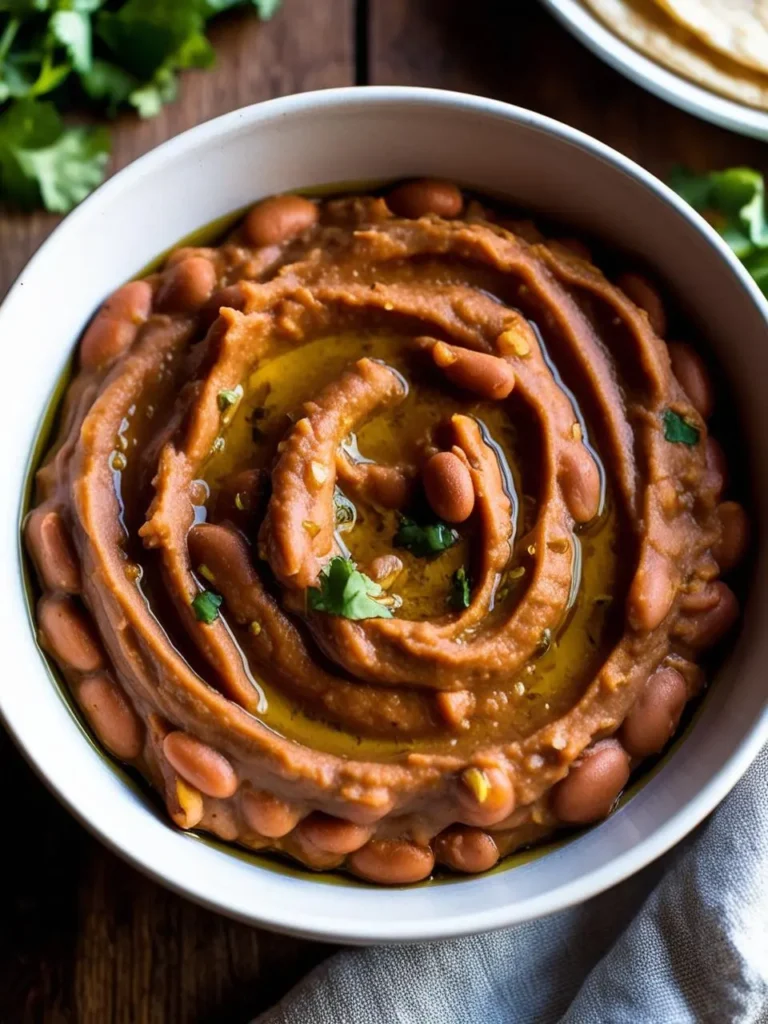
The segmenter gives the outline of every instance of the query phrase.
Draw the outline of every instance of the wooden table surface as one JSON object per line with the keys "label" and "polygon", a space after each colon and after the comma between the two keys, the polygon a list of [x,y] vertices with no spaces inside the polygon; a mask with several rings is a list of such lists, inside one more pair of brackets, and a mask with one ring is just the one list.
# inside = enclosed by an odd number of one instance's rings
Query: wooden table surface
{"label": "wooden table surface", "polygon": [[[637,88],[596,59],[569,36],[532,0],[284,0],[281,12],[265,26],[249,15],[224,16],[211,31],[220,58],[214,71],[186,73],[179,100],[150,122],[126,115],[115,128],[113,170],[188,127],[242,105],[293,92],[353,84],[400,84],[442,87],[495,97],[544,113],[594,135],[663,177],[675,162],[703,169],[742,163],[766,169],[765,147],[696,120]],[[105,849],[59,807],[0,730],[0,761],[6,797],[6,895],[0,919],[0,1021],[93,1024],[240,1024],[270,1005],[330,950],[319,944],[273,935],[238,924],[196,906],[149,881]],[[51,215],[0,214],[0,295],[4,292],[57,221]]]}

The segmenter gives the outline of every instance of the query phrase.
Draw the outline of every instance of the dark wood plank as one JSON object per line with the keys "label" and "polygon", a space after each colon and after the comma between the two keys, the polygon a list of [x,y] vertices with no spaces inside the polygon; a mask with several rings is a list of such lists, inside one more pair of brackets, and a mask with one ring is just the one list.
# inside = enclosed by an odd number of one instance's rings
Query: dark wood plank
{"label": "dark wood plank", "polygon": [[541,6],[529,0],[476,0],[471,5],[464,0],[370,0],[369,65],[371,83],[434,86],[486,95],[536,110],[576,127],[604,141],[663,177],[675,162],[707,170],[739,163],[768,169],[768,151],[764,145],[720,129],[691,117],[639,88],[592,55],[555,22]]}
{"label": "dark wood plank", "polygon": [[[324,946],[260,932],[202,909],[149,881],[102,847],[50,796],[0,729],[0,758],[6,795],[6,824],[15,841],[6,843],[4,912],[0,917],[0,1020],[5,1024],[229,1024],[240,1024],[267,1007],[328,952]],[[283,10],[266,26],[247,14],[221,18],[211,34],[218,51],[218,66],[211,72],[190,72],[183,77],[180,99],[151,122],[126,115],[115,127],[112,170],[118,169],[159,142],[199,122],[248,103],[293,92],[354,82],[354,0],[284,0]],[[0,216],[0,295],[4,294],[19,271],[57,221],[53,216],[6,214]]]}

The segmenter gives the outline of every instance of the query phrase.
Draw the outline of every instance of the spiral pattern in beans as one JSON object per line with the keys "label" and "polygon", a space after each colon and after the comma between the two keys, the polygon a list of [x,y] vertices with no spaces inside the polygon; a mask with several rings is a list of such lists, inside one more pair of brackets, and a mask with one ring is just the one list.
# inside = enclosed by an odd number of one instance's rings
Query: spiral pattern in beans
{"label": "spiral pattern in beans", "polygon": [[409,884],[429,877],[437,864],[466,875],[490,869],[503,856],[562,827],[592,823],[610,812],[638,762],[663,750],[704,678],[697,661],[738,619],[738,600],[718,575],[738,565],[748,545],[748,518],[741,504],[724,498],[724,459],[707,430],[716,392],[694,339],[664,340],[671,318],[654,283],[625,266],[608,280],[581,239],[545,237],[533,224],[465,195],[453,184],[428,179],[400,184],[383,195],[334,198],[274,197],[258,203],[219,247],[176,249],[158,272],[121,287],[99,310],[80,342],[79,368],[64,398],[59,439],[38,473],[36,503],[25,524],[26,541],[40,578],[39,632],[98,738],[113,755],[136,766],[163,793],[172,821],[257,850],[279,851],[316,870],[342,869],[379,884]]}

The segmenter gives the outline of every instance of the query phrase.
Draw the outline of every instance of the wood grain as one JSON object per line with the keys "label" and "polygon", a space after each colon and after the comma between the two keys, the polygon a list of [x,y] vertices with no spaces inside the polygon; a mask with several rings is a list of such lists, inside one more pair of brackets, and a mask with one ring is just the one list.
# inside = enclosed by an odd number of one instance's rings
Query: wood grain
{"label": "wood grain", "polygon": [[[247,16],[224,17],[212,31],[220,59],[214,72],[185,74],[180,100],[148,123],[126,116],[115,128],[113,171],[168,137],[227,110],[272,96],[360,81],[437,86],[488,95],[535,109],[595,135],[663,176],[676,161],[702,169],[744,163],[766,169],[765,147],[695,120],[640,90],[597,60],[567,34],[532,0],[329,0],[284,0],[283,10],[266,26]],[[232,922],[196,906],[144,878],[89,836],[36,779],[6,737],[0,733],[6,824],[6,900],[0,920],[0,1024],[242,1024],[273,1002],[329,950],[324,946],[269,934]],[[48,215],[0,214],[0,295],[4,293],[26,261],[57,221]]]}
{"label": "wood grain", "polygon": [[639,88],[593,56],[553,20],[534,0],[389,0],[370,0],[369,61],[370,83],[435,86],[489,96],[535,110],[594,135],[663,177],[675,162],[703,170],[743,163],[763,169],[768,165],[765,145],[722,130],[689,116]]}

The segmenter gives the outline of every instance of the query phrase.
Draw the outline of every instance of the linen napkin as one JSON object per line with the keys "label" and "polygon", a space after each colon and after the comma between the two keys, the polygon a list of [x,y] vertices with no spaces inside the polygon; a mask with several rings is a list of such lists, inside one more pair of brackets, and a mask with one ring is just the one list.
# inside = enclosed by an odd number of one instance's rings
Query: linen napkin
{"label": "linen napkin", "polygon": [[499,932],[459,940],[343,951],[319,966],[276,1006],[252,1024],[555,1024],[768,1024],[768,751],[767,747],[727,799],[689,839],[645,871],[582,905]]}

